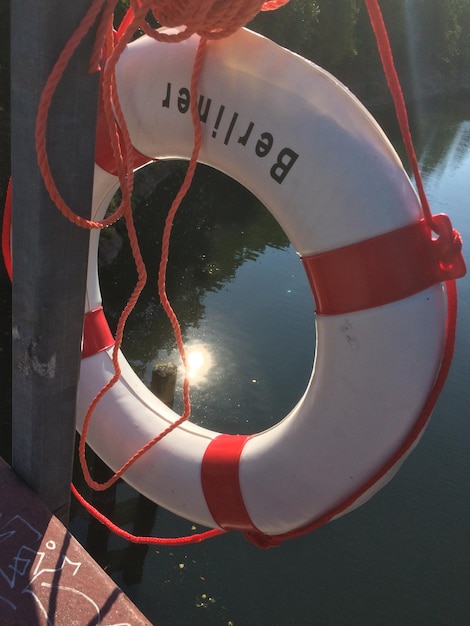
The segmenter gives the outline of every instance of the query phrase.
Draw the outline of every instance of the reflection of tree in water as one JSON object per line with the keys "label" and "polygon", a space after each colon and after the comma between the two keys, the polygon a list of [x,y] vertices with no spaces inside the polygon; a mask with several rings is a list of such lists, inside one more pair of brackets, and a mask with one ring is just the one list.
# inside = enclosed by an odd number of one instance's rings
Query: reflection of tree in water
{"label": "reflection of tree in water", "polygon": [[[468,119],[468,98],[457,97],[449,95],[444,98],[438,97],[422,101],[407,102],[408,113],[416,154],[418,155],[421,171],[425,179],[440,174],[447,168],[456,169],[467,155],[470,144],[470,127]],[[397,151],[408,172],[410,168],[394,111],[388,107],[378,107],[373,113]]]}
{"label": "reflection of tree in water", "polygon": [[[425,179],[436,173],[439,167],[441,172],[446,167],[457,168],[468,153],[468,149],[470,145],[470,129],[468,119],[468,99],[451,95],[445,98],[438,97],[424,101],[408,102],[407,107],[411,131],[416,153],[419,158],[420,167]],[[405,168],[409,172],[410,168],[397,121],[395,112],[392,108],[379,106],[370,109],[401,158]]]}
{"label": "reflection of tree in water", "polygon": [[[206,292],[220,290],[225,284],[233,279],[237,269],[247,260],[254,260],[267,246],[281,248],[289,245],[289,241],[275,220],[253,195],[230,178],[210,168],[199,165],[192,186],[175,219],[171,240],[166,286],[169,299],[178,317],[184,335],[188,327],[197,327],[205,312],[203,299]],[[156,349],[172,349],[174,345],[173,333],[159,302],[157,290],[157,280],[163,227],[168,209],[182,182],[186,166],[180,162],[163,162],[150,165],[137,175],[134,195],[135,221],[142,253],[148,272],[148,282],[126,327],[125,349],[134,362],[146,363]],[[121,250],[110,264],[100,269],[104,306],[112,329],[135,284],[136,276],[123,222],[119,222],[115,231],[126,240]]]}
{"label": "reflection of tree in water", "polygon": [[449,99],[448,106],[436,106],[432,116],[426,116],[427,123],[420,134],[420,163],[424,176],[432,175],[438,168],[457,168],[468,153],[468,149],[470,145],[470,126],[468,122],[468,102],[465,107],[463,102]]}

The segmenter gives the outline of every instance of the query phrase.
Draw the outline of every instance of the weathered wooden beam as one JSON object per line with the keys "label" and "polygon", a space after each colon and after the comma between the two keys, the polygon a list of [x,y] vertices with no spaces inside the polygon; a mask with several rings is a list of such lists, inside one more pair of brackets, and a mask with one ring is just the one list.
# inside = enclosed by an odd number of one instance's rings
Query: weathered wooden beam
{"label": "weathered wooden beam", "polygon": [[[35,126],[39,100],[46,80],[65,43],[90,5],[91,0],[46,0],[38,1],[16,0],[11,5],[11,76],[13,212],[12,225],[13,271],[12,324],[13,379],[12,383],[13,405],[12,465],[14,469],[63,522],[68,518],[75,432],[75,409],[83,318],[89,233],[68,222],[51,202],[38,169],[35,145]],[[64,198],[75,212],[85,217],[90,215],[93,175],[98,76],[88,74],[92,38],[90,34],[78,48],[61,82],[50,111],[48,127],[48,153],[57,185]]]}

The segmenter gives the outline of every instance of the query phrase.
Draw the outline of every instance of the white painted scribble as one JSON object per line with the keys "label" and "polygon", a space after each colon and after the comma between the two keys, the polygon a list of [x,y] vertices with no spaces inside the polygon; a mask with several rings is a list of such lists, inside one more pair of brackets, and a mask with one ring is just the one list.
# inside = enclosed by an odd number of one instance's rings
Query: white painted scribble
{"label": "white painted scribble", "polygon": [[17,553],[13,558],[12,563],[8,564],[8,573],[0,567],[0,574],[6,581],[10,589],[14,589],[16,586],[17,578],[23,577],[28,573],[33,562],[36,557],[37,552],[27,546],[22,545]]}
{"label": "white painted scribble", "polygon": [[[49,540],[44,544],[48,552],[38,550],[43,534],[19,515],[16,515],[0,527],[0,543],[10,543],[18,539],[17,534],[24,540],[25,529],[32,534],[30,542],[34,547],[21,543],[8,564],[4,568],[0,567],[0,585],[5,583],[10,593],[8,597],[0,593],[0,605],[3,603],[16,612],[18,606],[12,598],[13,594],[29,594],[34,600],[42,614],[48,626],[54,624],[54,616],[49,614],[51,608],[47,609],[43,603],[51,597],[50,592],[60,590],[62,598],[64,594],[73,594],[76,603],[77,598],[83,601],[94,614],[93,623],[97,626],[132,626],[128,622],[112,624],[102,624],[100,608],[96,602],[85,593],[73,587],[59,584],[64,575],[75,576],[83,563],[73,561],[59,551],[56,562],[59,566],[54,568],[43,567],[45,556],[50,556],[57,548],[55,541]],[[38,595],[40,589],[50,590],[45,593],[45,598],[41,599]],[[4,515],[0,512],[0,522]],[[47,577],[47,581],[39,579]],[[61,601],[67,603],[67,599]]]}

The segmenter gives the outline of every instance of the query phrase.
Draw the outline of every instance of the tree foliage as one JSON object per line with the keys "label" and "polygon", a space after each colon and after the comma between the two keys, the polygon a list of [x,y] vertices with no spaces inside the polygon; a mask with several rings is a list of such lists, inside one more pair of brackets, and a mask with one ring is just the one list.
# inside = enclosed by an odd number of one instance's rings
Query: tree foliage
{"label": "tree foliage", "polygon": [[287,5],[275,11],[263,12],[259,13],[249,25],[249,27],[293,51],[308,57],[312,34],[316,32],[320,10],[318,0],[292,0]]}
{"label": "tree foliage", "polygon": [[[288,4],[275,11],[261,12],[248,26],[282,45],[318,63],[344,80],[371,80],[381,70],[364,0],[291,0]],[[470,0],[379,0],[391,41],[396,63],[404,79],[415,80],[410,69],[417,66],[423,71],[441,73],[447,80],[452,76],[456,84],[461,80],[470,81]],[[116,26],[122,18],[128,6],[128,0],[120,0],[116,10]]]}
{"label": "tree foliage", "polygon": [[[373,80],[373,75],[381,71],[364,0],[292,0],[287,6],[273,13],[261,14],[249,26],[287,47],[318,63],[344,80]],[[459,80],[470,81],[470,0],[379,0],[389,34],[396,63],[402,76],[410,81],[416,79],[411,70],[418,65],[422,72],[439,73],[447,80],[452,76],[457,84]]]}

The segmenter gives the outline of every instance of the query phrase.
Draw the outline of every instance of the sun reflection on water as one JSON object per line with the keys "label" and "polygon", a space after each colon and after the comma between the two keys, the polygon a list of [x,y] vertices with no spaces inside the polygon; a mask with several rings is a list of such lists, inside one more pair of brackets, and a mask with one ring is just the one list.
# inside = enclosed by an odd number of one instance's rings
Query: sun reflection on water
{"label": "sun reflection on water", "polygon": [[196,344],[186,348],[187,375],[192,384],[200,384],[204,382],[207,374],[213,365],[213,360],[210,352],[207,347],[202,344]]}

